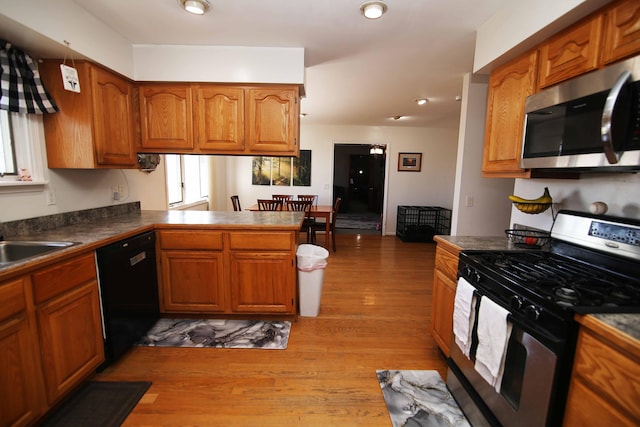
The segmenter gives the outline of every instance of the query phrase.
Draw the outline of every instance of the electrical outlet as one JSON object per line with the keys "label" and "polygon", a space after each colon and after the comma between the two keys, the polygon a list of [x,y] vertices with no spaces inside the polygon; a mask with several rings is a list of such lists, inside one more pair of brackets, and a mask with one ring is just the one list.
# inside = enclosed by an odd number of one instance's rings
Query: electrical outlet
{"label": "electrical outlet", "polygon": [[46,191],[46,197],[47,205],[49,206],[56,205],[55,193],[54,192],[51,188]]}
{"label": "electrical outlet", "polygon": [[121,196],[121,194],[119,191],[119,186],[115,185],[113,186],[112,187],[112,198],[115,202],[116,201],[120,200]]}
{"label": "electrical outlet", "polygon": [[465,205],[467,207],[472,207],[473,205],[473,196],[468,195],[466,196]]}

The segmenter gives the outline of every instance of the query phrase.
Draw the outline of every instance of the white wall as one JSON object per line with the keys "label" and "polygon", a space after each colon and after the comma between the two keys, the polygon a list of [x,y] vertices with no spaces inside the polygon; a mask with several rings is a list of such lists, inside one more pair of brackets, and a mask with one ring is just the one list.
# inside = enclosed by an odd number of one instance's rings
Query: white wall
{"label": "white wall", "polygon": [[[12,25],[7,20],[19,23],[27,28],[18,34],[12,35],[11,40],[25,50],[29,51],[34,41],[38,44],[47,44],[46,49],[60,49],[70,60],[79,54],[98,62],[129,77],[133,77],[133,63],[132,46],[130,42],[122,36],[88,13],[71,0],[42,1],[36,0],[2,0],[0,14],[0,25]],[[69,51],[64,51],[65,41],[69,42]],[[36,46],[36,51],[41,46]]]}
{"label": "white wall", "polygon": [[[166,199],[164,168],[162,162],[155,171],[148,173],[137,170],[69,170],[54,169],[48,170],[49,185],[46,187],[54,192],[56,204],[48,206],[46,193],[41,191],[20,193],[9,193],[0,191],[0,222],[4,222],[112,205],[140,201],[142,210],[166,210],[168,207]],[[122,198],[117,202],[112,199],[112,188],[116,184],[124,189]]]}
{"label": "white wall", "polygon": [[[391,235],[395,234],[397,205],[427,205],[452,209],[457,145],[457,131],[452,129],[345,126],[304,125],[301,126],[301,149],[308,149],[312,151],[312,173],[311,187],[286,187],[256,186],[251,185],[251,157],[227,157],[226,198],[227,211],[231,209],[229,198],[232,194],[238,194],[243,207],[255,204],[258,198],[270,197],[274,193],[307,194],[319,194],[319,204],[332,204],[333,178],[333,147],[335,143],[387,144],[387,174],[388,186],[385,190],[386,203],[383,224],[383,233]],[[423,152],[421,172],[397,172],[398,152]]]}
{"label": "white wall", "polygon": [[304,48],[253,47],[199,46],[134,45],[134,60],[135,66],[134,81],[182,81],[205,82],[255,83],[281,83],[304,84]]}
{"label": "white wall", "polygon": [[[588,212],[591,204],[597,201],[605,202],[608,206],[608,215],[640,219],[640,174],[622,173],[624,174],[583,174],[580,179],[554,179],[517,179],[515,185],[514,194],[529,199],[533,199],[543,194],[544,188],[548,187],[554,202],[554,210],[565,209]],[[550,209],[540,214],[525,214],[512,207],[511,222],[527,225],[546,230],[550,229],[553,222],[552,210]]]}
{"label": "white wall", "polygon": [[[485,117],[487,98],[488,80],[487,76],[472,76],[468,73],[463,80],[462,106],[456,168],[456,176],[451,235],[493,236],[502,234],[505,229],[509,228],[510,214],[509,203],[507,197],[513,191],[514,179],[483,178],[481,174],[484,142]],[[472,206],[467,206],[468,198]]]}

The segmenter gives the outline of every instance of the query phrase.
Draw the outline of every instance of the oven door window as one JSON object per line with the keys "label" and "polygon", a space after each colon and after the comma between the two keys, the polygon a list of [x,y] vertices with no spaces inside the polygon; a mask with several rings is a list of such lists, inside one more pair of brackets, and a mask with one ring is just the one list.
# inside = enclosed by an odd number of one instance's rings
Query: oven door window
{"label": "oven door window", "polygon": [[519,408],[522,391],[524,374],[527,361],[527,349],[522,345],[521,340],[515,338],[513,333],[509,340],[508,349],[505,361],[504,373],[500,391],[502,395],[511,406],[516,410]]}

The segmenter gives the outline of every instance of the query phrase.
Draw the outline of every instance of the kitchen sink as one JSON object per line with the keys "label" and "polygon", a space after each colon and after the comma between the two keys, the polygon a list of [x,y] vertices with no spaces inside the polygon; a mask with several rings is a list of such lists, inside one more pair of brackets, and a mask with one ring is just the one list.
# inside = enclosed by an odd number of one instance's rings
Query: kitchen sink
{"label": "kitchen sink", "polygon": [[73,242],[41,241],[23,241],[15,240],[13,241],[0,241],[0,266],[2,266],[15,262],[21,261],[44,254],[48,252],[59,250],[77,244]]}

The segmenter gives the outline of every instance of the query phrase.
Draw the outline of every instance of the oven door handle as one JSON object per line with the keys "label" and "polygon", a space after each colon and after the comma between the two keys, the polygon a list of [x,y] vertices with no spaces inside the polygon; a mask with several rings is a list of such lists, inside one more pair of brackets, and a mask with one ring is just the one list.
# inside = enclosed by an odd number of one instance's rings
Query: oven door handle
{"label": "oven door handle", "polygon": [[[527,323],[519,318],[511,314],[507,315],[507,320],[511,322],[515,326],[516,326],[523,331],[528,333],[533,336],[538,336],[544,339],[544,341],[554,349],[556,349],[563,345],[563,341],[551,335],[545,331],[535,326],[535,323]],[[534,333],[530,332],[534,331]]]}
{"label": "oven door handle", "polygon": [[[543,330],[545,329],[537,328],[534,320],[528,321],[523,320],[520,316],[514,315],[508,307],[507,309],[509,312],[507,319],[509,321],[520,329],[526,332],[534,331],[534,335],[539,336],[554,349],[561,348],[563,341]],[[477,321],[477,315],[481,298],[483,296],[496,303],[496,298],[484,291],[481,291],[476,288],[474,291],[474,296],[476,296],[476,323]],[[474,325],[475,330],[476,325]]]}

